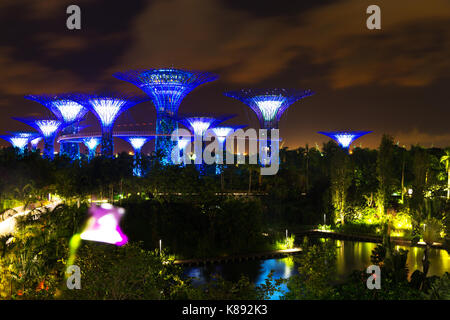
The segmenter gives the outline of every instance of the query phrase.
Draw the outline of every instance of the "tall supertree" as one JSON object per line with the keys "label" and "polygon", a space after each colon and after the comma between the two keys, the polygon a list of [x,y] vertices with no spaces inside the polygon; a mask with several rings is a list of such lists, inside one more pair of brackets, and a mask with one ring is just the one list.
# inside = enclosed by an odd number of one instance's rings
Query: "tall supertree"
{"label": "tall supertree", "polygon": [[237,126],[221,126],[212,128],[212,130],[217,137],[218,142],[219,146],[219,150],[217,154],[216,155],[216,174],[218,174],[222,173],[223,169],[223,161],[224,157],[224,153],[226,153],[225,143],[226,139],[230,134],[234,133],[235,130],[240,129],[246,127],[246,125],[241,125]]}
{"label": "tall supertree", "polygon": [[323,132],[321,131],[317,133],[319,133],[329,137],[336,141],[343,148],[348,150],[352,142],[360,137],[372,132],[373,131],[333,131]]}
{"label": "tall supertree", "polygon": [[73,97],[73,99],[88,109],[97,117],[101,124],[102,131],[101,150],[102,156],[113,157],[114,146],[113,145],[113,128],[116,120],[121,113],[137,104],[147,100],[147,97],[137,96],[132,97],[120,95],[77,95]]}
{"label": "tall supertree", "polygon": [[133,148],[134,152],[134,163],[133,174],[140,177],[143,175],[142,164],[141,166],[142,157],[141,150],[144,145],[150,140],[155,138],[155,136],[125,136],[117,135],[117,137],[118,137],[130,143],[130,144]]}
{"label": "tall supertree", "polygon": [[148,94],[153,103],[156,108],[157,113],[156,130],[157,138],[156,136],[155,151],[163,153],[163,164],[167,164],[171,162],[171,151],[174,145],[170,136],[173,131],[177,129],[177,123],[174,119],[177,115],[178,109],[183,98],[198,86],[204,83],[215,80],[219,77],[212,73],[206,72],[192,71],[170,68],[162,68],[164,69],[133,70],[121,73],[115,73],[113,76],[121,80],[127,81],[135,85]]}
{"label": "tall supertree", "polygon": [[[314,94],[314,92],[310,90],[300,90],[292,89],[274,88],[272,89],[243,89],[239,91],[235,91],[225,92],[224,95],[239,100],[249,106],[256,114],[259,120],[262,129],[267,129],[267,155],[271,154],[271,150],[272,146],[271,141],[271,129],[278,129],[280,118],[290,105],[299,100]],[[268,160],[264,159],[263,164],[269,164]]]}
{"label": "tall supertree", "polygon": [[43,155],[45,158],[54,159],[54,145],[55,139],[58,133],[65,125],[62,120],[48,119],[43,119],[21,118],[12,118],[22,122],[29,125],[34,128],[40,132],[44,139],[44,150]]}
{"label": "tall supertree", "polygon": [[[188,128],[194,135],[194,139],[195,157],[194,162],[197,166],[200,172],[204,172],[205,167],[202,163],[203,147],[203,137],[208,130],[213,128],[224,121],[230,119],[236,115],[222,115],[217,117],[203,116],[182,116],[177,118],[178,121]],[[200,158],[198,156],[200,152]]]}
{"label": "tall supertree", "polygon": [[[77,123],[82,120],[88,111],[87,109],[77,102],[72,99],[72,94],[57,94],[53,95],[28,95],[24,98],[35,101],[47,107],[50,111],[54,113],[56,117],[67,125],[62,131],[62,135],[76,134],[80,131]],[[79,144],[65,140],[60,143],[60,154],[65,155],[74,160],[79,158]]]}
{"label": "tall supertree", "polygon": [[83,138],[82,141],[87,148],[88,150],[88,159],[89,161],[93,159],[94,158],[96,154],[96,150],[98,146],[101,142],[101,137],[85,137],[87,138]]}

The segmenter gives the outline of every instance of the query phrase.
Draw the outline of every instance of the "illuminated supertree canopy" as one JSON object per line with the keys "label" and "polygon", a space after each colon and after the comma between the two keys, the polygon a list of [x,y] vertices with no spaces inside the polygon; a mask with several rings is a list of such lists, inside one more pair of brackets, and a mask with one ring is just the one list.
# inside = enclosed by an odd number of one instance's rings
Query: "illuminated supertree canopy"
{"label": "illuminated supertree canopy", "polygon": [[23,152],[26,147],[28,143],[29,139],[28,137],[25,137],[13,135],[1,135],[0,138],[1,138],[11,143],[12,146],[19,149],[21,153],[22,152]]}
{"label": "illuminated supertree canopy", "polygon": [[159,136],[156,139],[155,147],[156,151],[162,152],[164,156],[163,161],[164,165],[170,163],[170,153],[173,147],[173,143],[170,138],[170,134],[177,128],[177,123],[173,117],[177,115],[178,109],[183,98],[198,86],[204,83],[216,80],[219,76],[208,72],[192,71],[170,68],[163,68],[161,69],[137,70],[115,73],[113,76],[117,78],[134,84],[148,94],[154,105],[157,111],[156,132]]}
{"label": "illuminated supertree canopy", "polygon": [[35,148],[35,144],[34,146],[33,141],[37,140],[37,144],[42,138],[39,133],[35,132],[25,131],[9,131],[8,134],[16,140],[21,142],[18,144],[22,144],[23,139],[27,139],[27,141],[25,144],[24,148],[26,148],[26,147],[31,140],[32,146],[32,148]]}
{"label": "illuminated supertree canopy", "polygon": [[228,136],[234,132],[235,130],[246,127],[246,125],[241,125],[237,126],[221,126],[212,128],[212,130],[217,137],[220,144],[223,144]]}
{"label": "illuminated supertree canopy", "polygon": [[39,143],[42,139],[42,137],[39,137],[32,139],[30,142],[32,149],[32,150],[36,150]]}
{"label": "illuminated supertree canopy", "polygon": [[101,142],[101,138],[99,137],[86,137],[88,138],[83,138],[82,141],[84,144],[88,149],[89,154],[88,157],[89,160],[95,157],[96,150],[98,146]]}
{"label": "illuminated supertree canopy", "polygon": [[141,150],[145,143],[149,141],[150,140],[155,138],[155,136],[123,136],[117,135],[117,137],[129,142],[133,148],[134,152],[134,163],[133,174],[136,176],[142,176],[143,172],[140,160],[141,158]]}
{"label": "illuminated supertree canopy", "polygon": [[201,137],[205,134],[208,129],[216,127],[219,124],[235,116],[236,115],[222,115],[217,117],[201,116],[182,116],[176,119],[192,131],[196,137]]}
{"label": "illuminated supertree canopy", "polygon": [[57,134],[65,125],[62,120],[48,119],[43,119],[21,118],[12,118],[19,121],[20,121],[33,127],[40,132],[44,139],[44,157],[48,158],[53,159],[54,155],[54,142]]}
{"label": "illuminated supertree canopy", "polygon": [[317,132],[319,133],[329,137],[336,141],[338,144],[344,148],[348,149],[353,141],[357,139],[362,136],[372,132],[373,131],[329,131],[327,132]]}
{"label": "illuminated supertree canopy", "polygon": [[135,105],[144,101],[148,100],[148,98],[141,96],[135,96],[133,97],[117,95],[78,95],[73,98],[74,100],[81,104],[92,112],[97,117],[101,124],[102,130],[101,152],[103,156],[112,157],[113,155],[113,141],[112,130],[116,120],[121,113]]}
{"label": "illuminated supertree canopy", "polygon": [[310,96],[315,93],[310,90],[276,89],[243,89],[239,91],[235,91],[225,92],[224,95],[241,101],[249,106],[256,114],[260,122],[261,128],[268,129],[273,129],[278,128],[279,121],[285,110],[293,103],[303,98]]}
{"label": "illuminated supertree canopy", "polygon": [[[57,94],[53,95],[28,95],[24,98],[35,101],[45,106],[55,114],[57,118],[68,124],[74,124],[77,122],[81,121],[88,111],[87,109],[77,102],[72,99],[72,94]],[[79,158],[79,147],[77,143],[71,143],[64,141],[60,145],[60,154],[63,154],[73,159]],[[74,134],[78,133],[78,128],[74,125],[68,125],[63,129],[63,134]]]}

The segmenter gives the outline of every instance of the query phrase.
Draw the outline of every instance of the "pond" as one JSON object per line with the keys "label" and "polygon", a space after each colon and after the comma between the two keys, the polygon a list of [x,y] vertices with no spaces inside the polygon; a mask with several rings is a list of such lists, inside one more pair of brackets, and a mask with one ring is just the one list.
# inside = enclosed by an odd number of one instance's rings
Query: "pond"
{"label": "pond", "polygon": [[[194,277],[193,285],[199,285],[211,279],[214,274],[218,274],[227,280],[235,281],[239,279],[242,274],[247,276],[254,284],[259,284],[264,282],[271,270],[274,270],[274,279],[282,278],[286,279],[293,275],[298,274],[298,267],[295,262],[293,256],[285,258],[247,261],[185,268],[184,273],[185,277]],[[376,247],[375,243],[351,241],[345,240],[330,240],[335,242],[337,246],[337,274],[338,280],[343,281],[354,270],[361,270],[370,265],[370,258],[372,250]],[[441,276],[446,272],[450,272],[450,256],[446,250],[435,249],[431,249],[429,253],[430,268],[428,274],[429,276],[434,275]],[[422,270],[422,266],[423,248],[415,247],[395,246],[395,249],[401,249],[409,250],[407,262],[409,272],[409,276],[417,269]],[[282,294],[277,292],[270,298],[273,300],[278,300]],[[284,283],[281,289],[286,291],[287,287]]]}

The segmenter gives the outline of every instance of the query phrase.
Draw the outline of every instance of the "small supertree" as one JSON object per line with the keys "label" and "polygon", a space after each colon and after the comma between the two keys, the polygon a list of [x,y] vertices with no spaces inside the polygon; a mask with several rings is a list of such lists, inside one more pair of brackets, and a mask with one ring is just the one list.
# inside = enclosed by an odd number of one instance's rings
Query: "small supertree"
{"label": "small supertree", "polygon": [[217,154],[216,155],[216,174],[221,174],[223,171],[223,165],[222,165],[224,157],[224,152],[226,148],[224,147],[226,139],[230,134],[234,133],[235,130],[240,129],[246,127],[246,125],[241,125],[237,126],[221,126],[212,128],[213,133],[217,136],[217,138],[219,146],[219,150]]}
{"label": "small supertree", "polygon": [[115,121],[121,113],[141,102],[148,100],[146,97],[140,96],[128,96],[113,94],[115,95],[84,95],[82,94],[73,96],[73,99],[88,109],[97,117],[101,124],[102,131],[101,150],[102,156],[113,157],[113,153],[114,149],[113,144],[113,129]]}
{"label": "small supertree", "polygon": [[194,140],[197,143],[194,143],[195,151],[195,157],[194,161],[201,173],[204,171],[204,166],[202,165],[203,143],[203,137],[207,130],[213,128],[224,121],[234,117],[234,115],[222,115],[217,117],[205,116],[201,116],[183,115],[185,116],[178,117],[177,120],[189,129],[194,135]]}
{"label": "small supertree", "polygon": [[317,133],[319,133],[329,137],[336,141],[339,145],[345,149],[349,149],[349,148],[353,141],[357,139],[362,136],[372,132],[373,131],[333,131],[323,132],[321,131]]}
{"label": "small supertree", "polygon": [[12,118],[29,125],[39,131],[44,139],[44,150],[43,155],[45,158],[54,159],[54,145],[55,139],[58,133],[65,125],[62,120],[50,119],[43,119],[21,118]]}
{"label": "small supertree", "polygon": [[141,150],[144,145],[150,140],[155,138],[155,136],[125,136],[117,135],[117,137],[118,137],[130,143],[130,144],[133,148],[134,152],[134,162],[133,175],[141,177],[143,174],[143,172],[141,163],[142,159]]}
{"label": "small supertree", "polygon": [[[71,134],[75,134],[79,132],[79,128],[77,125],[85,116],[88,110],[79,103],[72,99],[73,94],[56,94],[52,95],[28,95],[24,98],[38,102],[48,108],[56,117],[67,125],[62,131],[62,135]],[[78,143],[74,143],[63,140],[60,144],[60,154],[65,155],[74,160],[79,158],[79,147]]]}
{"label": "small supertree", "polygon": [[26,148],[29,141],[29,138],[27,137],[18,136],[14,135],[0,135],[0,139],[1,138],[9,142],[10,142],[13,147],[18,149],[20,154],[24,154],[23,153]]}
{"label": "small supertree", "polygon": [[281,117],[285,111],[290,105],[299,100],[314,94],[311,90],[304,90],[282,89],[275,88],[273,89],[243,89],[239,91],[235,91],[225,92],[224,95],[241,101],[250,107],[256,113],[262,129],[277,129]]}
{"label": "small supertree", "polygon": [[95,156],[96,154],[96,150],[98,146],[101,142],[101,137],[85,137],[87,138],[83,138],[82,141],[87,148],[88,150],[88,160],[92,160]]}
{"label": "small supertree", "polygon": [[217,75],[208,72],[192,71],[170,68],[164,68],[160,69],[136,70],[116,73],[112,76],[131,83],[135,85],[145,92],[150,98],[156,108],[157,113],[156,130],[157,138],[156,136],[155,150],[163,154],[162,164],[168,164],[171,162],[171,151],[174,145],[170,137],[173,131],[177,129],[177,121],[173,118],[177,116],[178,109],[184,97],[201,84],[218,79]]}
{"label": "small supertree", "polygon": [[28,140],[27,144],[25,145],[24,150],[25,150],[28,143],[29,142],[31,142],[32,146],[32,148],[34,148],[33,143],[33,141],[37,140],[39,142],[42,138],[38,132],[26,131],[8,131],[7,133],[13,137],[20,138],[27,138]]}

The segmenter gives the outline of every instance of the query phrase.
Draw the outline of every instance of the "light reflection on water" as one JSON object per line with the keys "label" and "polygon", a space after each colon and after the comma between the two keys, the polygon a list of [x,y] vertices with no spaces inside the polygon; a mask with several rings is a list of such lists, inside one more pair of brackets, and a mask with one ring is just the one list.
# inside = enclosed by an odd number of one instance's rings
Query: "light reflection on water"
{"label": "light reflection on water", "polygon": [[[195,277],[193,284],[198,285],[210,280],[213,274],[220,274],[225,280],[237,281],[242,274],[247,276],[253,283],[258,284],[264,283],[271,270],[274,270],[273,279],[286,279],[298,273],[296,264],[292,256],[287,258],[248,261],[186,268],[184,275],[190,277]],[[370,259],[371,253],[377,244],[366,242],[362,242],[334,240],[337,246],[337,274],[338,280],[343,281],[354,270],[360,270],[364,269],[371,264]],[[450,256],[445,250],[431,249],[429,253],[430,266],[428,276],[435,275],[440,276],[446,272],[450,272]],[[409,250],[407,262],[410,276],[417,269],[422,270],[422,266],[423,248],[415,247],[395,246],[396,250],[401,249]],[[284,294],[277,291],[270,299],[277,300]],[[282,291],[287,291],[287,287],[285,283],[281,287]]]}

